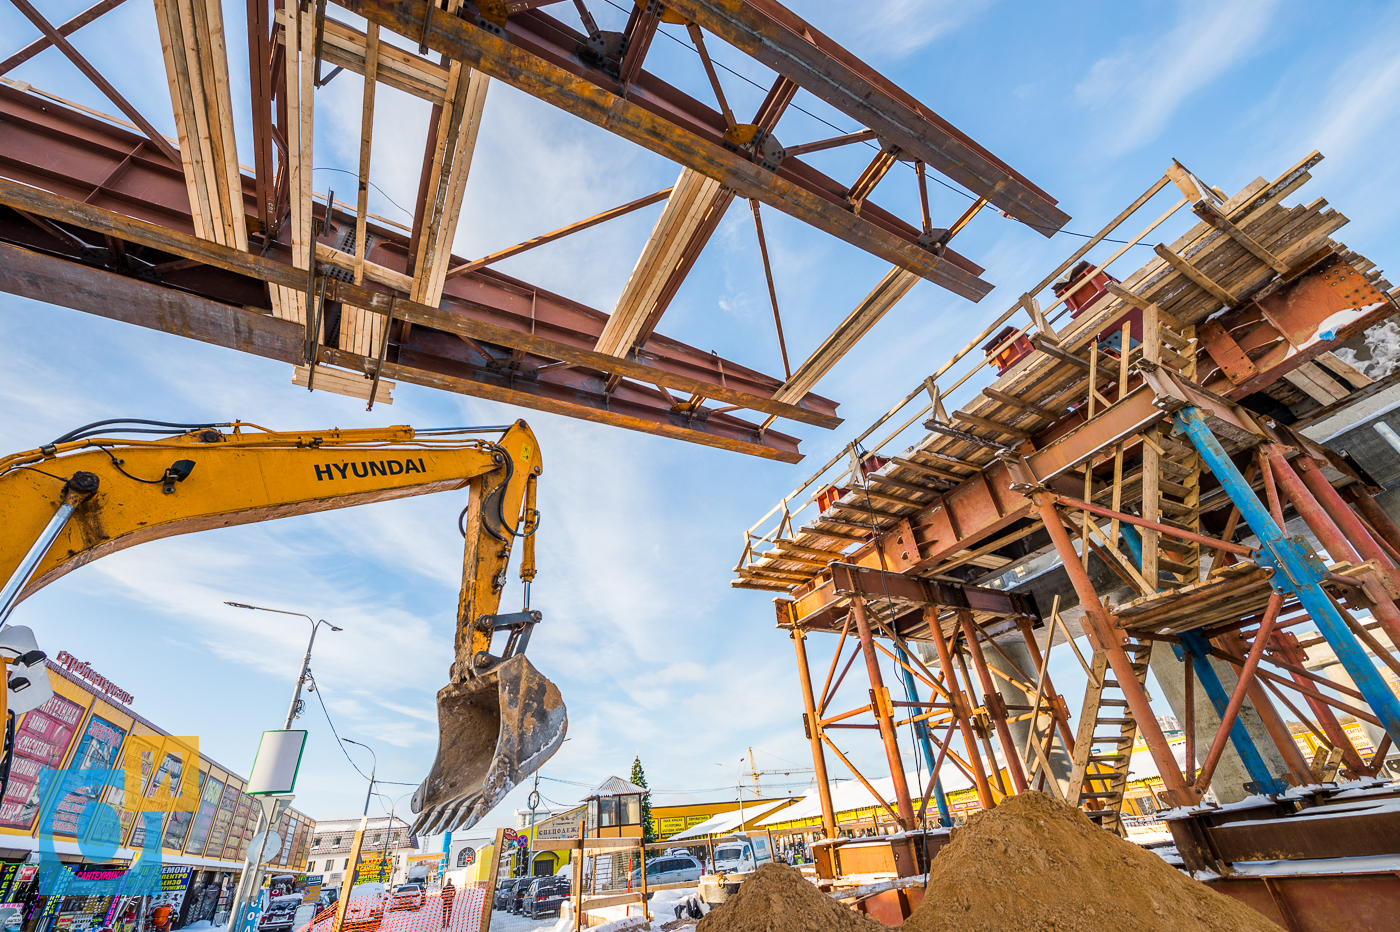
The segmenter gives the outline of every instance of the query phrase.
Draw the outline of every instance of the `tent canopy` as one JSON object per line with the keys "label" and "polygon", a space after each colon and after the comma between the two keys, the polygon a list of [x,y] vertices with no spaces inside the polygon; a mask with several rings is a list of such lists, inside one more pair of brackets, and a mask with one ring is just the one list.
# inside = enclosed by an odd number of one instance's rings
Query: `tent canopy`
{"label": "tent canopy", "polygon": [[741,825],[779,809],[788,806],[791,800],[784,800],[774,803],[758,804],[743,807],[742,812],[738,809],[720,813],[680,833],[671,836],[666,840],[673,841],[726,833],[739,829]]}

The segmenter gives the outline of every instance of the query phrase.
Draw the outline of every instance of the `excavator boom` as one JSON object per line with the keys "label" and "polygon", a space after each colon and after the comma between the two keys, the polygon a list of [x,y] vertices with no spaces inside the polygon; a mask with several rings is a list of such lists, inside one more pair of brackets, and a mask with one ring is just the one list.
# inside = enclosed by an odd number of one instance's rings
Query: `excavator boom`
{"label": "excavator boom", "polygon": [[[539,522],[533,499],[542,464],[537,441],[524,420],[502,428],[419,431],[405,425],[383,429],[280,433],[241,423],[195,427],[158,440],[84,436],[83,428],[41,448],[0,459],[0,525],[8,531],[0,541],[0,624],[20,601],[69,572],[97,558],[140,543],[186,533],[444,491],[467,489],[467,504],[458,523],[465,538],[463,576],[448,685],[438,694],[440,745],[431,771],[413,800],[419,823],[445,831],[474,825],[509,790],[551,756],[563,742],[568,717],[557,688],[531,665],[523,654],[540,612],[498,613],[514,542],[527,542],[521,575],[527,586],[534,575],[532,535]],[[492,641],[505,634],[504,648],[492,654]]]}

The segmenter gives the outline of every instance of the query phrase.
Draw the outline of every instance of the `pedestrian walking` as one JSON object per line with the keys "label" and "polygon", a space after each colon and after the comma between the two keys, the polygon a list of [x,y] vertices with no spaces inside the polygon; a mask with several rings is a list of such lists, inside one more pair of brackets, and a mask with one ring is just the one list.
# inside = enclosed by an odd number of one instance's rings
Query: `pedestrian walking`
{"label": "pedestrian walking", "polygon": [[443,921],[442,928],[447,929],[450,923],[452,908],[456,893],[455,889],[449,877],[445,885],[442,889],[442,899]]}

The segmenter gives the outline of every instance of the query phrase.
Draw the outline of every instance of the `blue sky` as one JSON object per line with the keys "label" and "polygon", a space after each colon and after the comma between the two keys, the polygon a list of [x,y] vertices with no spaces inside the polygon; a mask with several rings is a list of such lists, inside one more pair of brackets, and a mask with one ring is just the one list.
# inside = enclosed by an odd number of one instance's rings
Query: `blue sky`
{"label": "blue sky", "polygon": [[[524,415],[540,436],[542,453],[540,568],[532,603],[546,615],[529,648],[533,662],[559,685],[570,708],[571,738],[543,771],[542,795],[563,804],[641,755],[659,802],[733,796],[734,765],[751,745],[761,766],[808,765],[790,642],[775,629],[768,595],[728,588],[743,530],[1079,244],[1070,234],[1049,239],[986,211],[955,242],[998,288],[978,306],[921,282],[819,386],[848,421],[834,433],[797,425],[808,460],[790,466],[408,386],[370,415],[355,400],[293,388],[290,367],[11,296],[0,296],[0,331],[12,360],[0,385],[0,450],[31,449],[80,424],[117,415],[179,421],[249,419],[278,429],[496,423]],[[1178,158],[1209,183],[1232,192],[1258,175],[1273,177],[1317,148],[1326,156],[1302,196],[1326,199],[1353,220],[1338,237],[1387,268],[1399,222],[1400,4],[1358,2],[1326,8],[1285,0],[1060,4],[925,0],[869,0],[853,18],[850,5],[822,0],[792,6],[1060,200],[1072,231],[1091,234]],[[148,543],[76,571],[22,605],[13,621],[32,626],[50,656],[66,648],[136,696],[135,709],[175,733],[200,735],[205,753],[246,775],[261,729],[280,726],[307,633],[304,622],[224,607],[225,598],[307,612],[346,628],[320,637],[313,666],[339,733],[377,748],[380,777],[416,785],[436,747],[433,695],[446,679],[461,552],[450,494]],[[672,184],[679,167],[494,82],[455,245],[457,255],[477,256]],[[662,332],[772,373],[781,370],[750,213],[736,204],[660,326]],[[882,262],[767,209],[765,221],[791,356],[803,359],[887,270]],[[606,311],[612,309],[659,206],[505,262],[501,269]],[[133,0],[72,40],[160,129],[175,132],[150,3]],[[370,210],[402,220],[416,188],[427,105],[381,88]],[[337,749],[317,703],[302,720],[312,734],[296,805],[322,819],[359,813],[366,786]],[[355,168],[361,80],[347,72],[317,94],[317,168]],[[99,109],[114,110],[57,52],[48,51],[8,76]],[[859,128],[803,92],[776,134],[790,145]],[[225,2],[242,162],[251,161],[241,4]],[[701,98],[710,98],[693,52],[658,38],[648,67]],[[898,167],[883,182],[874,200],[913,218],[918,210],[912,171]],[[811,157],[827,173],[854,179],[871,151],[856,147]],[[0,6],[1,55],[30,41],[34,30],[11,6]],[[724,71],[725,89],[742,119],[761,101],[763,91]],[[715,58],[765,88],[772,77],[731,49],[712,42]],[[949,223],[969,202],[962,194],[933,186],[935,222]],[[880,774],[878,744],[850,741],[853,759]],[[51,0],[42,6],[55,23],[80,11],[85,0]],[[1054,666],[1076,712],[1080,687],[1064,656]],[[621,28],[624,14],[599,0],[589,4],[605,28]],[[353,191],[350,177],[323,169],[314,187]],[[383,788],[402,813],[411,785]],[[515,793],[492,818],[504,821],[525,794]]]}

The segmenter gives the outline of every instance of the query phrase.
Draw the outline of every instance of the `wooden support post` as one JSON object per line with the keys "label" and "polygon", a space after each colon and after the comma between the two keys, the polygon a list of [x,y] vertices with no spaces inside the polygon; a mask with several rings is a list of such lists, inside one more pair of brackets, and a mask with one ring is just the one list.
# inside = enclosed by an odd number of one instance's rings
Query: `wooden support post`
{"label": "wooden support post", "polygon": [[499,875],[500,857],[504,844],[504,829],[498,828],[495,833],[492,851],[493,855],[488,870],[483,902],[481,923],[478,932],[490,932],[490,924],[493,912],[492,905]]}
{"label": "wooden support post", "polygon": [[584,913],[583,908],[584,896],[583,881],[584,859],[585,823],[582,819],[578,823],[578,847],[572,852],[573,856],[572,884],[573,888],[573,923],[575,932],[580,932],[584,924]]}
{"label": "wooden support post", "polygon": [[[359,825],[354,834],[348,858],[348,863],[339,896],[335,918],[330,932],[341,932],[358,870],[358,864],[368,820],[368,816],[363,816]],[[250,891],[250,896],[256,896],[258,891]],[[270,824],[267,830],[272,830]]]}

